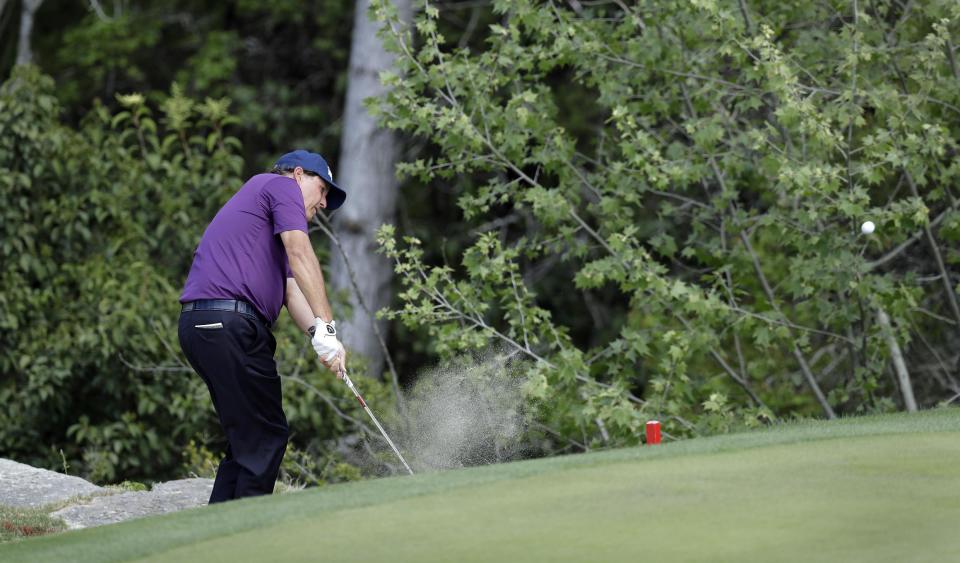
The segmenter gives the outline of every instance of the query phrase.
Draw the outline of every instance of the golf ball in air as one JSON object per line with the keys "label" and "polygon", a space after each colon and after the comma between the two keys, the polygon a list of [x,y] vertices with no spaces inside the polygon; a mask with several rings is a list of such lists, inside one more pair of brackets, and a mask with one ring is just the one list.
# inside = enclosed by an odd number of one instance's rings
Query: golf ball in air
{"label": "golf ball in air", "polygon": [[863,234],[870,234],[874,232],[875,228],[875,224],[871,221],[866,221],[861,225],[861,230]]}

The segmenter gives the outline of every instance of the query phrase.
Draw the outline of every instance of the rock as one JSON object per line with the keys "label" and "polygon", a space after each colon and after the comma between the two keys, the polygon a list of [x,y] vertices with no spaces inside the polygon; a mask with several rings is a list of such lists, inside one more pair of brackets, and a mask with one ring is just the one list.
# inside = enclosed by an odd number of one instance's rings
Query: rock
{"label": "rock", "polygon": [[52,513],[51,516],[63,519],[70,529],[76,529],[109,524],[136,518],[173,512],[189,508],[206,505],[213,486],[213,479],[192,478],[155,484],[150,492],[122,492],[105,496],[98,496],[77,503]]}
{"label": "rock", "polygon": [[62,474],[52,471],[36,468],[7,459],[0,459],[0,504],[21,507],[39,507],[48,504],[62,502],[81,495],[92,495],[106,492],[106,490],[80,478]]}
{"label": "rock", "polygon": [[36,468],[6,459],[0,459],[0,505],[20,507],[40,507],[56,503],[68,503],[65,507],[53,512],[50,516],[63,519],[69,528],[74,529],[113,523],[135,518],[172,512],[207,504],[213,485],[213,479],[191,478],[155,484],[151,491],[131,492],[119,492],[115,489],[99,487],[80,478]]}

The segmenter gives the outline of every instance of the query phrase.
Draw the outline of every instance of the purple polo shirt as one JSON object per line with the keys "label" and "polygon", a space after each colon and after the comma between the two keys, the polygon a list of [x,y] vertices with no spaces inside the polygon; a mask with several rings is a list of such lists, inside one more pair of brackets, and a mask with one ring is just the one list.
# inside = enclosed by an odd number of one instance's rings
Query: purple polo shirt
{"label": "purple polo shirt", "polygon": [[286,252],[279,235],[284,231],[297,230],[308,232],[304,200],[298,184],[291,178],[273,174],[260,174],[249,179],[233,197],[222,207],[208,226],[195,252],[193,262],[180,298],[181,303],[204,299],[240,299],[248,302],[272,323],[278,318],[284,299],[287,277],[292,277]]}

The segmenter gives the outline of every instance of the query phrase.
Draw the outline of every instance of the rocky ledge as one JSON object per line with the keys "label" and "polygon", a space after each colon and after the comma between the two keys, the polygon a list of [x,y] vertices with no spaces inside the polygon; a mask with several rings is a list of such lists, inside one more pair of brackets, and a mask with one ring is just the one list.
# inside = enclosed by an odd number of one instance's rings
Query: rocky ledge
{"label": "rocky ledge", "polygon": [[80,478],[36,468],[10,460],[0,459],[0,504],[19,507],[55,507],[50,516],[62,519],[71,530],[113,523],[131,519],[177,511],[207,504],[213,483],[211,479],[192,478],[155,484],[151,490],[134,492],[97,486]]}

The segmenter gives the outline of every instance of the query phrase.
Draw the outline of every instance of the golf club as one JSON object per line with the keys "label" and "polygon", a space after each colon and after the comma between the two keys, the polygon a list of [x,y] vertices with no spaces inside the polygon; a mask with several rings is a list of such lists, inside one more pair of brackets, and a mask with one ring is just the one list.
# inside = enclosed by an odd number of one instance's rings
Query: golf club
{"label": "golf club", "polygon": [[401,454],[398,449],[385,431],[360,394],[355,387],[352,381],[347,374],[345,370],[341,369],[340,372],[343,380],[353,393],[363,408],[369,416],[405,467],[410,475],[414,475],[414,473]]}

